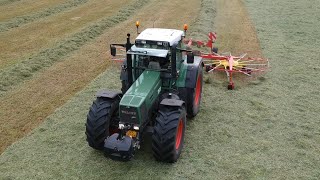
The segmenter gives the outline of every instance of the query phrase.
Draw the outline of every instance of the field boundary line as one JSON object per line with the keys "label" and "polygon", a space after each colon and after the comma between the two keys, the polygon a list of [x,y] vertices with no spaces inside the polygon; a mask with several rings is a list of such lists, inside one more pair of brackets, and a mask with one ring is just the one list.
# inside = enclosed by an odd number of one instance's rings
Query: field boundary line
{"label": "field boundary line", "polygon": [[45,10],[36,12],[29,15],[26,15],[15,17],[7,21],[1,23],[0,26],[0,32],[5,32],[10,30],[11,29],[19,27],[28,23],[30,23],[39,19],[40,19],[51,16],[52,15],[57,14],[64,11],[77,7],[88,2],[88,0],[72,0],[66,2],[47,9]]}

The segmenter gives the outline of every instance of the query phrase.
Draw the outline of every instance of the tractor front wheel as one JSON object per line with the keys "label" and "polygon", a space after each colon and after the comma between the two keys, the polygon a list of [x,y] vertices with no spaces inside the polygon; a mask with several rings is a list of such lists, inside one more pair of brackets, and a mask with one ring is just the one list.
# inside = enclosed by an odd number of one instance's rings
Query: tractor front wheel
{"label": "tractor front wheel", "polygon": [[95,149],[102,150],[104,145],[104,140],[110,135],[118,128],[117,124],[118,124],[117,116],[118,114],[118,110],[120,99],[97,98],[93,103],[91,107],[87,116],[86,129],[86,133],[87,139],[89,146],[90,146]]}
{"label": "tractor front wheel", "polygon": [[183,107],[179,108],[175,107],[164,107],[164,109],[159,111],[156,120],[152,137],[152,145],[153,155],[158,161],[167,162],[171,163],[176,162],[180,155],[183,147],[185,130],[186,124],[186,113]]}

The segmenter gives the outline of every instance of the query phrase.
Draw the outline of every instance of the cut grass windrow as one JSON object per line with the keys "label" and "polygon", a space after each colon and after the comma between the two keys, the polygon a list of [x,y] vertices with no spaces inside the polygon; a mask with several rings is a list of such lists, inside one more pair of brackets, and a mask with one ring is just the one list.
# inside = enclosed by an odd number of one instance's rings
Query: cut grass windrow
{"label": "cut grass windrow", "polygon": [[51,8],[49,8],[43,11],[37,12],[27,15],[16,17],[9,20],[10,21],[2,22],[0,25],[0,32],[4,32],[9,30],[23,25],[34,21],[39,19],[47,17],[51,15],[59,13],[78,6],[87,2],[89,1],[87,0],[72,0],[64,3]]}
{"label": "cut grass windrow", "polygon": [[33,76],[33,74],[46,67],[49,67],[56,62],[61,60],[72,52],[78,49],[85,44],[100,35],[106,30],[114,26],[127,19],[134,13],[139,9],[149,2],[149,0],[137,0],[123,8],[117,13],[113,16],[104,18],[98,22],[92,24],[59,43],[55,47],[47,49],[41,51],[37,54],[19,63],[6,68],[0,70],[0,97],[7,91],[14,86]]}
{"label": "cut grass windrow", "polygon": [[215,4],[215,0],[201,0],[201,10],[198,16],[193,24],[190,29],[190,37],[194,38],[198,38],[200,40],[206,40],[207,38],[207,34],[210,32],[214,31],[213,26],[214,28],[214,22],[216,11],[214,8],[215,7],[214,2]]}
{"label": "cut grass windrow", "polygon": [[4,1],[0,1],[0,6],[5,5],[19,1],[21,0],[2,0]]}

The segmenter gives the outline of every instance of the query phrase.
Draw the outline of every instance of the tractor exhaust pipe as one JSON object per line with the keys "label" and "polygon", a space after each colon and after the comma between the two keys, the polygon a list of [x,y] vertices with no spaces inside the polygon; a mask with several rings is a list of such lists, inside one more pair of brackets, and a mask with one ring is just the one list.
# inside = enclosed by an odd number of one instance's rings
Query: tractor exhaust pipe
{"label": "tractor exhaust pipe", "polygon": [[[130,87],[131,86],[133,82],[132,69],[132,58],[131,54],[129,54],[127,53],[126,57],[127,61],[127,65],[128,79],[128,87]],[[128,33],[127,36],[126,51],[127,52],[131,49],[132,45],[130,41],[130,33]]]}
{"label": "tractor exhaust pipe", "polygon": [[177,77],[176,62],[176,54],[177,48],[176,50],[177,45],[175,43],[172,47],[171,58],[171,72],[172,78],[176,79],[175,78]]}

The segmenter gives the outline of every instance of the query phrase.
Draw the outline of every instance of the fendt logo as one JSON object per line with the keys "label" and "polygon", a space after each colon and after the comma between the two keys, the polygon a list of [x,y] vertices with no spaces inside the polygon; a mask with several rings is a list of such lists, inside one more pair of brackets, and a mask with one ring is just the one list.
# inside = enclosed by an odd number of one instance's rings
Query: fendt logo
{"label": "fendt logo", "polygon": [[136,112],[129,111],[121,110],[121,113],[128,115],[134,115],[135,117],[136,113]]}

